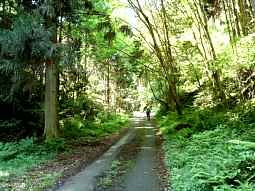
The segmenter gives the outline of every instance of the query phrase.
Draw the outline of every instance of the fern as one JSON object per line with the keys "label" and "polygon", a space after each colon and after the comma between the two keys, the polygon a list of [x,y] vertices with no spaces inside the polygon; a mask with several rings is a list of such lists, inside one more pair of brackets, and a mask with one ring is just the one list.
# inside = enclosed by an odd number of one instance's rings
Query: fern
{"label": "fern", "polygon": [[[203,123],[211,126],[210,130],[205,130],[200,132],[193,128],[192,137],[186,137],[186,129],[177,132],[175,131],[165,131],[166,141],[165,145],[166,157],[166,163],[171,173],[171,185],[173,191],[246,191],[250,191],[254,190],[255,173],[254,161],[255,163],[254,146],[254,142],[248,141],[238,141],[248,139],[252,136],[253,129],[252,126],[245,125],[238,120],[241,114],[229,113],[225,115],[221,113],[217,113],[213,115],[207,114],[207,118],[203,118]],[[173,115],[163,118],[159,123],[163,128],[167,127],[171,129],[177,124],[184,121],[194,121],[197,117],[197,112],[192,112],[185,116],[180,118]],[[232,116],[235,116],[235,120],[233,120]]]}

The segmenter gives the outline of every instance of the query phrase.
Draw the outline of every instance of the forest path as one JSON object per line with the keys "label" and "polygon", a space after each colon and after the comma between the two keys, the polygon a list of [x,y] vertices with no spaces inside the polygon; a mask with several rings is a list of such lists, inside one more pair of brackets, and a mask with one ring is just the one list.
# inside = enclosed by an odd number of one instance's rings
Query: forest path
{"label": "forest path", "polygon": [[[155,139],[156,130],[151,122],[147,122],[144,116],[140,115],[133,118],[132,120],[131,127],[129,133],[125,136],[117,143],[113,146],[103,155],[96,161],[89,166],[77,175],[72,177],[59,188],[55,191],[160,191],[160,184],[158,178],[159,177],[156,168],[158,165]],[[128,147],[132,147],[132,143],[135,142],[137,137],[139,137],[139,150],[132,159],[132,168],[127,169],[126,173],[121,175],[121,177],[115,177],[116,179],[112,185],[107,187],[98,187],[98,177],[110,170],[111,166],[116,159],[117,158],[121,157],[122,154],[126,155],[130,155]]]}
{"label": "forest path", "polygon": [[123,181],[118,183],[116,188],[112,189],[112,191],[160,191],[160,183],[158,171],[159,162],[157,157],[156,136],[156,130],[153,124],[144,120],[143,119],[144,126],[134,127],[140,131],[136,131],[137,134],[142,133],[141,137],[142,139],[139,150],[135,159],[133,168],[131,168],[123,178]]}

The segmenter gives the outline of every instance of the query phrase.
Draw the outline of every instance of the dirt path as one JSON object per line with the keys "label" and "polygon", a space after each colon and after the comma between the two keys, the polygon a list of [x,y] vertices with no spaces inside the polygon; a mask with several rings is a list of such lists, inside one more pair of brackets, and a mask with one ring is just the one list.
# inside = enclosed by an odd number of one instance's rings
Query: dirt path
{"label": "dirt path", "polygon": [[120,186],[118,190],[123,191],[159,191],[160,189],[160,181],[158,178],[158,165],[156,149],[155,134],[156,134],[155,129],[151,123],[145,123],[145,125],[141,127],[137,127],[144,130],[143,140],[142,141],[140,147],[140,152],[138,153],[136,158],[134,167],[124,176],[124,181],[121,186],[121,183],[119,183],[119,187]]}
{"label": "dirt path", "polygon": [[112,168],[104,173],[101,177],[99,177],[97,182],[97,186],[93,191],[156,191],[167,190],[164,178],[165,178],[164,165],[162,165],[163,161],[163,157],[161,147],[161,141],[159,136],[156,136],[157,130],[153,124],[153,123],[146,121],[144,117],[139,117],[141,118],[136,118],[137,123],[132,127],[135,132],[135,136],[133,140],[129,143],[123,146],[119,154],[115,160],[112,164]]}
{"label": "dirt path", "polygon": [[159,162],[157,155],[156,136],[156,130],[152,123],[146,121],[144,117],[137,117],[133,119],[131,131],[101,157],[81,172],[67,181],[64,185],[56,191],[159,191],[161,190],[158,170]]}

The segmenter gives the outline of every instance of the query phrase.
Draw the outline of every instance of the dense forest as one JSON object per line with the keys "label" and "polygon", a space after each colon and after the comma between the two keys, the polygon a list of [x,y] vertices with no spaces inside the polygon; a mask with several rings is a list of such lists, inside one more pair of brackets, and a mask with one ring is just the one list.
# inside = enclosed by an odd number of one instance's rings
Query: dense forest
{"label": "dense forest", "polygon": [[[163,140],[162,144],[164,164],[167,174],[166,190],[181,191],[255,191],[255,34],[255,2],[251,0],[32,0],[1,0],[0,5],[0,190],[44,190],[53,186],[62,177],[66,175],[65,167],[75,166],[73,161],[68,160],[60,166],[59,158],[72,155],[78,150],[93,156],[90,161],[94,160],[125,134],[132,123],[133,112],[143,112],[150,107],[155,114],[153,121],[158,128],[157,132]],[[46,169],[45,164],[51,164],[57,168]],[[83,150],[85,144],[90,150],[94,144],[92,151]],[[77,171],[83,164],[78,164]]]}

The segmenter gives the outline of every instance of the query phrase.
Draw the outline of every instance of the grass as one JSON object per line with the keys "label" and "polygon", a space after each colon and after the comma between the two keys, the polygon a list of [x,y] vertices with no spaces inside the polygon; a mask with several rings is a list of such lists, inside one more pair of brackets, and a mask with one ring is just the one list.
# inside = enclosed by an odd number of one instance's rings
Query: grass
{"label": "grass", "polygon": [[242,110],[224,112],[198,111],[190,110],[180,117],[175,114],[170,114],[164,117],[158,117],[158,122],[166,139],[165,145],[166,159],[166,163],[168,168],[171,173],[171,186],[173,191],[250,191],[255,190],[255,164],[254,145],[255,127],[254,118],[248,118],[253,111],[240,111]]}

